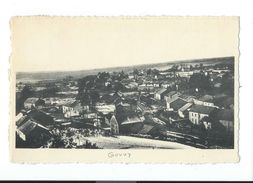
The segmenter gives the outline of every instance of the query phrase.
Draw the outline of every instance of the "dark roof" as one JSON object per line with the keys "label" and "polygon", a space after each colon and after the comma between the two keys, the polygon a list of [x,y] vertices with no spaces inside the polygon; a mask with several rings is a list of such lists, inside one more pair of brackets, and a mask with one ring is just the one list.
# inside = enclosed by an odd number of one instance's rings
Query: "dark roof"
{"label": "dark roof", "polygon": [[233,110],[225,109],[221,109],[223,110],[218,111],[216,115],[217,119],[221,120],[232,121],[233,121],[234,117],[234,113]]}
{"label": "dark roof", "polygon": [[35,110],[37,109],[30,111],[28,114],[29,117],[38,123],[44,126],[50,125],[53,124],[54,121],[52,116],[48,114],[41,110]]}
{"label": "dark roof", "polygon": [[148,134],[154,127],[155,126],[151,125],[144,124],[142,128],[139,132],[141,134]]}
{"label": "dark roof", "polygon": [[201,105],[193,105],[193,106],[190,110],[190,112],[194,112],[202,114],[210,114],[215,108],[214,107],[210,107]]}
{"label": "dark roof", "polygon": [[121,125],[131,124],[134,123],[139,123],[144,121],[141,119],[136,115],[131,115],[133,116],[126,116],[128,117],[124,119],[121,123]]}
{"label": "dark roof", "polygon": [[176,110],[177,111],[178,110],[182,107],[187,104],[187,102],[179,98],[177,99],[170,104],[170,107],[174,109],[172,110]]}
{"label": "dark roof", "polygon": [[178,92],[176,91],[172,91],[168,93],[167,92],[166,96],[170,96],[176,94]]}

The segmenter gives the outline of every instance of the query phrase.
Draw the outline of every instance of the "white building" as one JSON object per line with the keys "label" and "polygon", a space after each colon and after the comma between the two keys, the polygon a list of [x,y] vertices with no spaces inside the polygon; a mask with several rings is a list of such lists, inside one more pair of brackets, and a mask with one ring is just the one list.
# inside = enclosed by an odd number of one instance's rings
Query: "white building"
{"label": "white building", "polygon": [[194,99],[193,102],[194,100],[194,104],[199,105],[207,106],[214,107],[214,101],[213,103],[214,99],[213,96],[209,95],[205,95],[201,97],[198,99]]}
{"label": "white building", "polygon": [[197,125],[201,123],[200,122],[205,116],[209,117],[210,113],[216,108],[202,105],[194,105],[189,111],[189,119],[192,123]]}
{"label": "white building", "polygon": [[167,89],[163,88],[162,89],[155,93],[155,99],[158,100],[162,100],[164,97],[164,95],[167,91]]}

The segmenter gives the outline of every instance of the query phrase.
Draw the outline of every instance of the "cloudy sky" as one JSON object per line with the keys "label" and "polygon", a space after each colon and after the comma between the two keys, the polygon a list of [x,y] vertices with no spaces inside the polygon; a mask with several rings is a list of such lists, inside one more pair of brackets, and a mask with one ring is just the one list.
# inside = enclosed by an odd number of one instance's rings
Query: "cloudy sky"
{"label": "cloudy sky", "polygon": [[207,17],[203,18],[199,17],[152,17],[146,18],[120,17],[81,17],[64,18],[58,17],[20,17],[11,19],[12,41],[12,63],[15,67],[15,71],[53,71],[78,70],[141,64],[165,62],[178,60],[230,56],[237,56],[238,52],[238,19],[235,17]]}

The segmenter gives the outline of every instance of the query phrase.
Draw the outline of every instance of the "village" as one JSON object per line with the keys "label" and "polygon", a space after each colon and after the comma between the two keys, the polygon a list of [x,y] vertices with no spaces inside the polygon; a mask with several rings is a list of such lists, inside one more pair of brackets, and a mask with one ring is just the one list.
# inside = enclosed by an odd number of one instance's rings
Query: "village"
{"label": "village", "polygon": [[[88,75],[81,78],[77,78],[70,76],[55,80],[42,80],[34,82],[17,82],[16,87],[16,148],[90,148],[94,149],[147,148],[185,148],[189,147],[205,149],[234,148],[234,57],[228,57],[226,62],[189,62],[174,64],[168,64],[167,68],[156,68],[134,69],[130,71],[110,72],[105,71],[92,75]],[[172,146],[166,145],[166,141],[178,145]]]}

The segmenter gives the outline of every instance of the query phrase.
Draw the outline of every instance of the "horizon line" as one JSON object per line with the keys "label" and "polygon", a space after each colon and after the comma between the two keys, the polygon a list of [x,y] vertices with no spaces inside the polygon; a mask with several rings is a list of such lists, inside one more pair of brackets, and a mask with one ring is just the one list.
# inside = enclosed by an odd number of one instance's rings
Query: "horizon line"
{"label": "horizon line", "polygon": [[106,67],[96,68],[73,70],[58,70],[38,71],[16,71],[16,74],[29,73],[46,73],[63,72],[75,72],[88,71],[97,70],[118,68],[129,67],[136,67],[144,65],[164,64],[172,62],[170,63],[172,64],[177,64],[174,62],[180,62],[178,63],[187,62],[197,62],[197,61],[201,62],[205,62],[209,60],[210,59],[214,59],[231,58],[235,58],[235,56],[231,56],[231,55],[229,56],[211,57],[198,58],[194,59],[189,59],[177,60],[153,63],[147,63],[139,64],[129,65]]}

